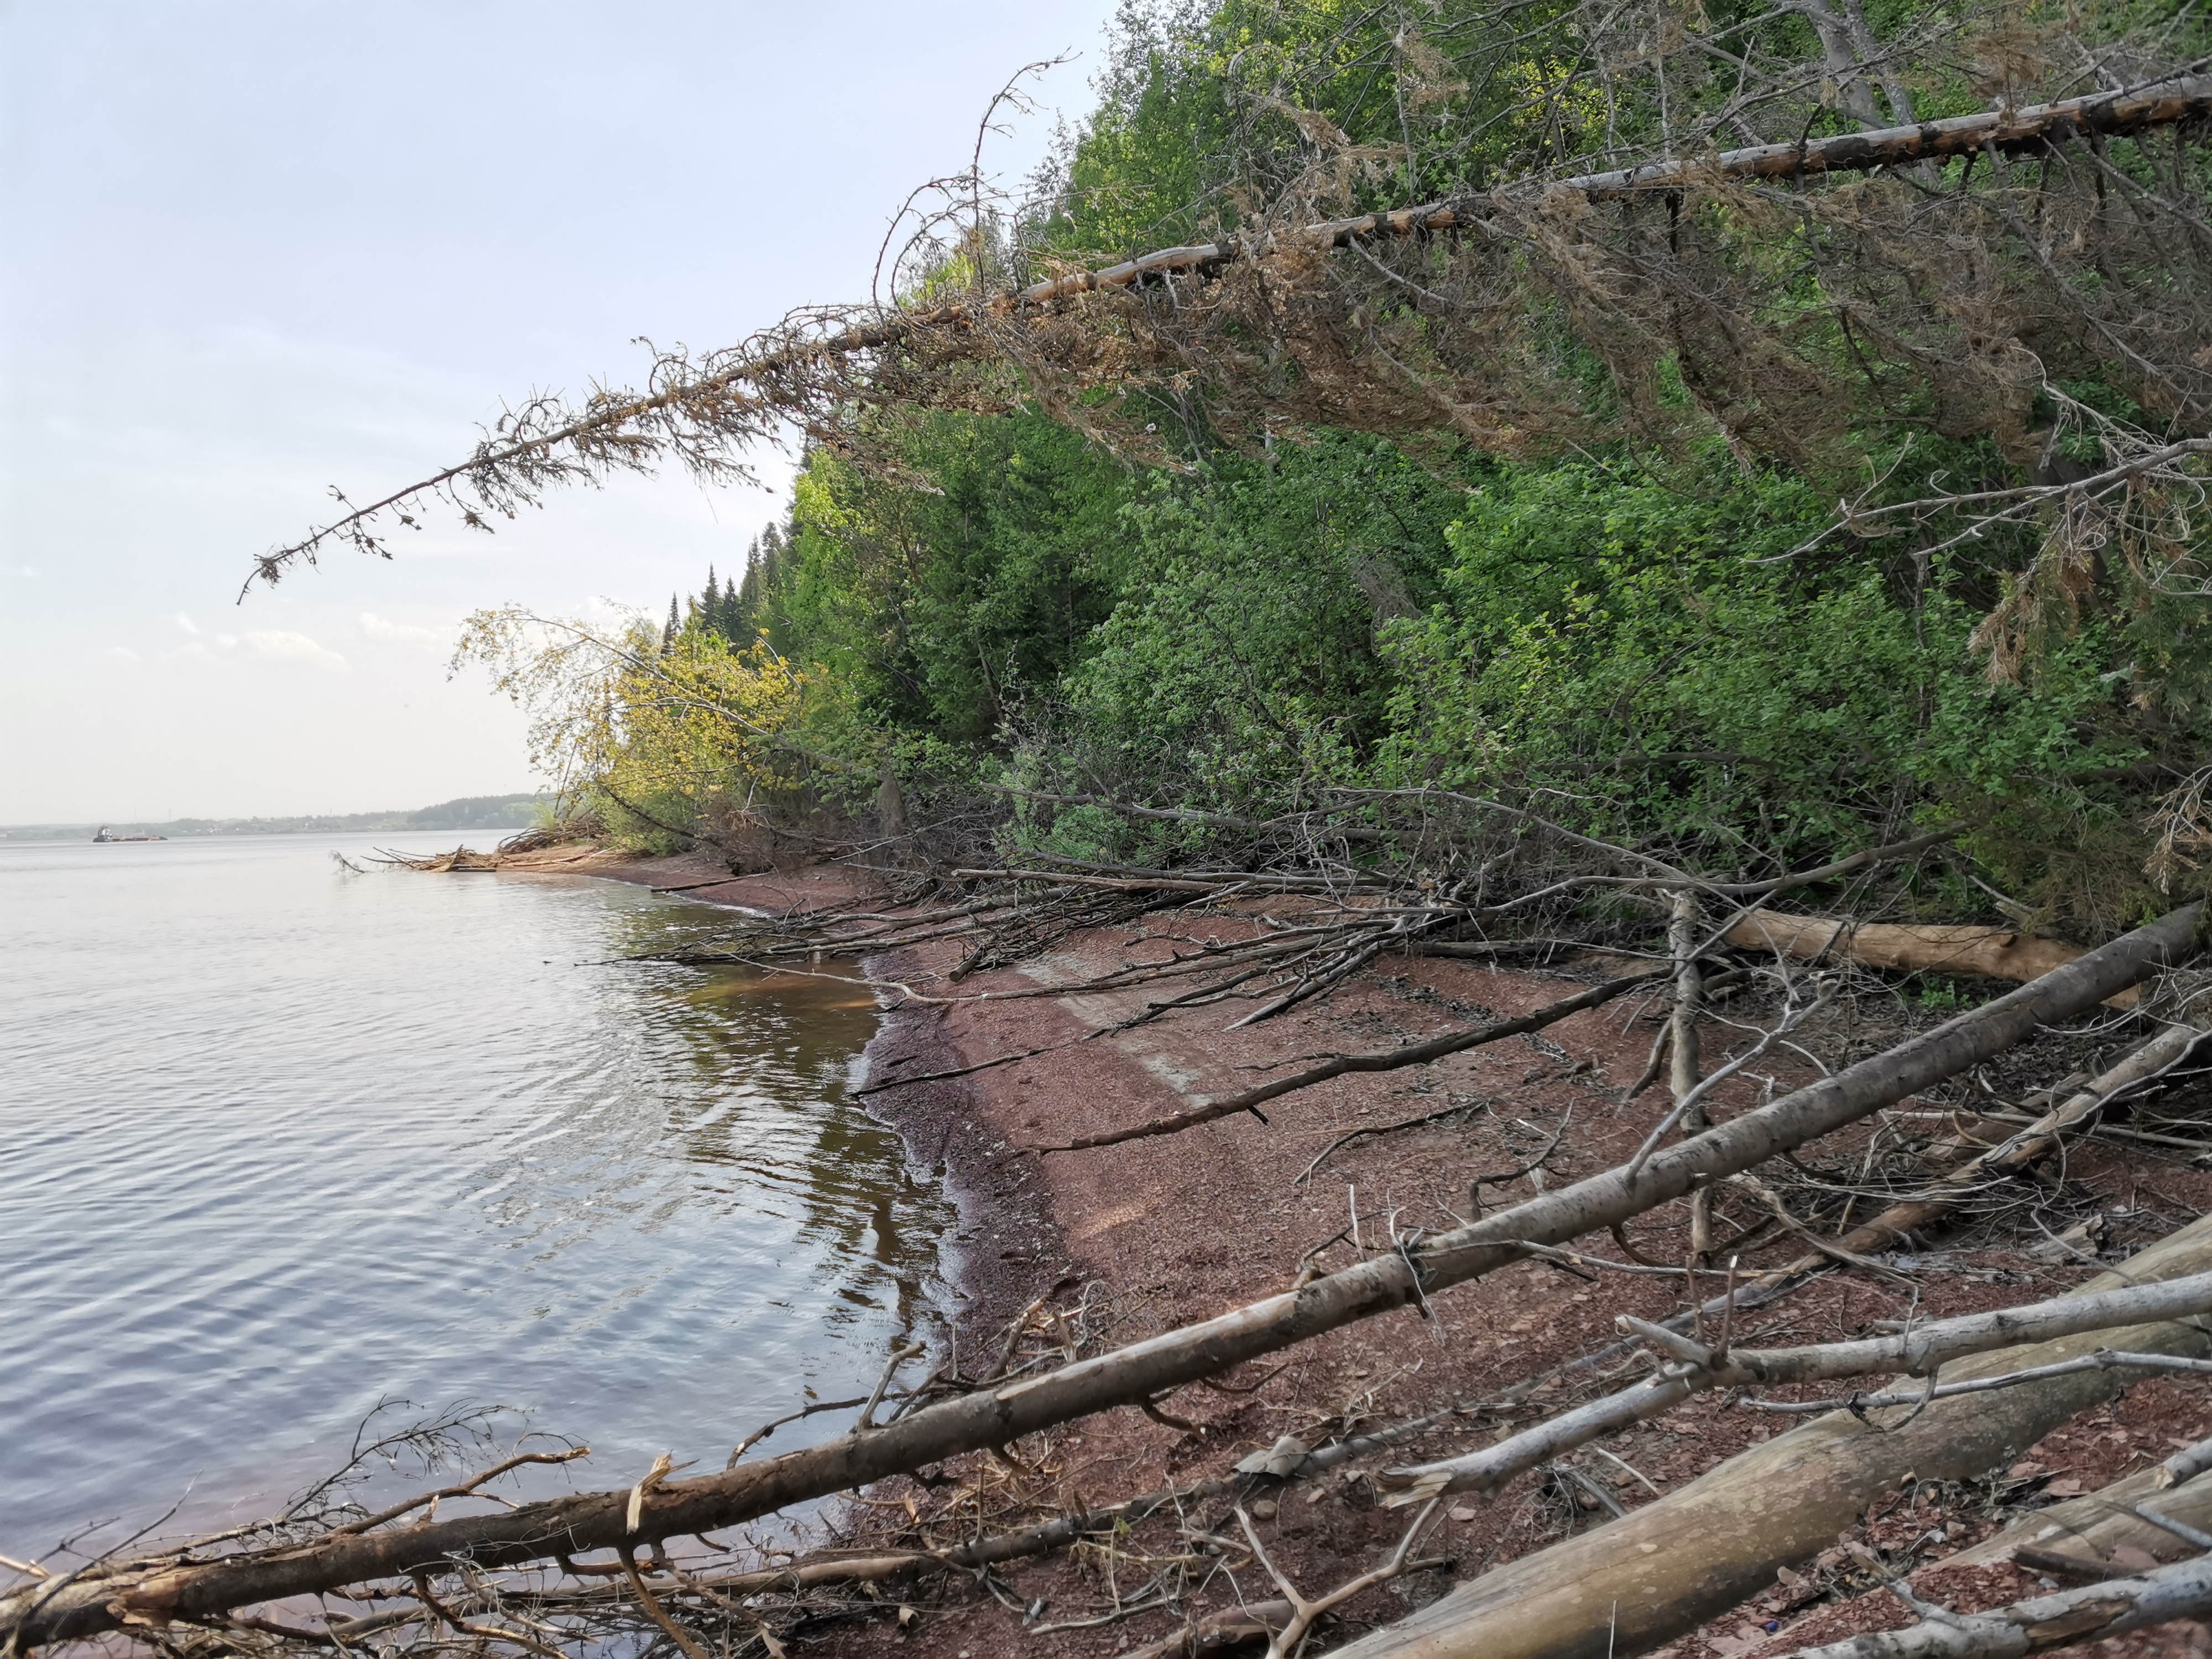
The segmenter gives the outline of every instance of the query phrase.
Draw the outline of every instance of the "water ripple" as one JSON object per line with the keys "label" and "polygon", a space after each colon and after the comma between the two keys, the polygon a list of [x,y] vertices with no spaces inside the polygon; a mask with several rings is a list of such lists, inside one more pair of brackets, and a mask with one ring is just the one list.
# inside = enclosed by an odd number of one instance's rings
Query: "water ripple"
{"label": "water ripple", "polygon": [[786,1410],[803,1388],[850,1392],[873,1376],[888,1340],[931,1313],[925,1296],[945,1210],[891,1135],[843,1097],[876,1016],[863,993],[838,982],[617,965],[611,959],[715,925],[703,908],[610,883],[337,872],[321,839],[243,838],[135,847],[0,847],[0,1116],[11,1149],[0,1218],[0,1553],[40,1553],[71,1527],[107,1515],[147,1519],[191,1491],[185,1520],[263,1510],[337,1460],[359,1419],[381,1399],[507,1401],[596,1448],[584,1482],[617,1485],[661,1452],[717,1459],[753,1420]]}

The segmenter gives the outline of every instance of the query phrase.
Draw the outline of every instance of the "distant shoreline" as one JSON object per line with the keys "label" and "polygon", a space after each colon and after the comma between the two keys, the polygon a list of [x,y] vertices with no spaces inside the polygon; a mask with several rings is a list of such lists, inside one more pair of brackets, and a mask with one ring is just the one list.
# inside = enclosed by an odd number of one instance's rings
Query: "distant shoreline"
{"label": "distant shoreline", "polygon": [[551,796],[536,793],[457,798],[420,809],[381,811],[347,814],[311,814],[242,817],[180,817],[165,821],[125,821],[117,817],[0,826],[0,842],[90,841],[103,827],[113,836],[155,835],[171,840],[222,836],[441,831],[511,833],[537,823],[539,805],[550,803]]}

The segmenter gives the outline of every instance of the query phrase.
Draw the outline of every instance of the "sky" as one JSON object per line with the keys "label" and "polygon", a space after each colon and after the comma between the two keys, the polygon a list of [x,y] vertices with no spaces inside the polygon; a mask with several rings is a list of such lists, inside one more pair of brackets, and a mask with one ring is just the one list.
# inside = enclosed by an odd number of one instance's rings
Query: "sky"
{"label": "sky", "polygon": [[788,457],[759,456],[766,489],[704,489],[683,475],[566,491],[488,538],[435,516],[383,563],[349,551],[237,602],[252,556],[330,517],[331,486],[365,500],[462,458],[506,400],[638,376],[645,338],[715,347],[807,303],[863,299],[885,225],[915,184],[965,167],[989,98],[1025,62],[1080,52],[1041,84],[1041,109],[988,149],[985,167],[1018,179],[1047,150],[1055,115],[1081,118],[1113,0],[799,5],[715,0],[0,0],[0,823],[363,811],[532,787],[521,717],[475,670],[448,678],[452,631],[469,611],[516,602],[544,613],[587,614],[609,601],[663,616],[670,596],[732,568],[787,495]]}

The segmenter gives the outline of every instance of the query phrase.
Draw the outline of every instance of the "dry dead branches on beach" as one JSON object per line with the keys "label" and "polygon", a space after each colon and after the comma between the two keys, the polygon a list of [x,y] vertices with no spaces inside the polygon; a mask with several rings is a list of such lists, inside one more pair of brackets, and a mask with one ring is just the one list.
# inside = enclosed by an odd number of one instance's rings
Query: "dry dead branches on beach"
{"label": "dry dead branches on beach", "polygon": [[[1063,1344],[1021,1376],[964,1386],[941,1370],[900,1399],[888,1419],[812,1447],[682,1480],[657,1468],[628,1487],[528,1504],[496,1514],[404,1520],[209,1555],[200,1547],[135,1559],[104,1561],[20,1589],[0,1600],[0,1627],[18,1649],[130,1629],[227,1619],[243,1607],[448,1572],[459,1562],[474,1577],[569,1563],[610,1548],[626,1559],[678,1537],[704,1534],[968,1454],[1011,1448],[1026,1437],[1115,1406],[1152,1407],[1167,1393],[1353,1322],[1404,1308],[1421,1310],[1444,1290],[1628,1220],[1860,1121],[1909,1094],[2000,1053],[2044,1024],[2084,1010],[2193,951],[2203,912],[2194,905],[2057,969],[2033,983],[1921,1036],[1626,1165],[1540,1195],[1451,1232],[1394,1236],[1389,1249],[1284,1293],[1136,1344],[1070,1359]],[[2052,1389],[2110,1389],[2110,1373],[2069,1374]],[[2163,1326],[2124,1338],[2130,1353],[2160,1352]],[[435,1595],[418,1600],[434,1610],[459,1605]]]}

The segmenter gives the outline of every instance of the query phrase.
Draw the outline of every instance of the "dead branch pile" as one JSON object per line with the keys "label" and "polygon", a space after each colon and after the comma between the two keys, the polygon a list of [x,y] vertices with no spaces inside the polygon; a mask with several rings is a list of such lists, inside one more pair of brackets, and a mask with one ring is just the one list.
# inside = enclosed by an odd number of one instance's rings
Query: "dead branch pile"
{"label": "dead branch pile", "polygon": [[[1018,1448],[1029,1437],[1117,1405],[1156,1411],[1167,1393],[1352,1322],[1427,1304],[1450,1287],[1529,1258],[1597,1262],[1574,1242],[1753,1170],[1978,1063],[2185,957],[2194,949],[2203,907],[2191,906],[1929,1032],[1668,1146],[1655,1140],[1627,1164],[1443,1234],[1403,1233],[1378,1252],[1254,1304],[1133,1345],[1105,1348],[1080,1304],[1071,1317],[1032,1306],[991,1375],[969,1378],[943,1364],[910,1389],[893,1389],[900,1352],[850,1434],[776,1457],[749,1461],[750,1437],[722,1473],[680,1480],[659,1465],[627,1486],[477,1514],[440,1516],[430,1495],[364,1516],[310,1502],[260,1528],[33,1576],[0,1596],[0,1626],[12,1651],[125,1630],[159,1645],[212,1631],[223,1641],[338,1646],[413,1625],[432,1645],[459,1640],[545,1650],[640,1616],[680,1649],[774,1638],[773,1599],[830,1584],[964,1566],[1085,1540],[1100,1525],[1173,1510],[1186,1515],[1181,1556],[1158,1563],[1158,1595],[1179,1603],[1224,1559],[1242,1556],[1275,1571],[1249,1534],[1192,1529],[1193,1486],[991,1536],[992,1499],[983,1474],[957,1543],[811,1559],[795,1568],[696,1565],[668,1553],[669,1540],[696,1537],[726,1560],[712,1534],[805,1502],[991,1452],[1002,1481],[1030,1482]],[[1715,1387],[1802,1388],[1819,1379],[1903,1371],[1925,1379],[1857,1401],[1831,1425],[1898,1411],[1926,1425],[1963,1407],[1984,1423],[2069,1413],[2128,1374],[2196,1361],[2203,1339],[2182,1316],[2212,1313],[2206,1224],[2175,1237],[2094,1295],[1839,1346],[1766,1351],[1741,1346],[1733,1322],[1750,1304],[1729,1288],[1715,1336],[1638,1327],[1658,1373],[1623,1396],[1544,1419],[1492,1452],[1374,1476],[1409,1491],[1488,1489],[1513,1468],[1547,1459],[1612,1425]],[[1388,1450],[1471,1408],[1449,1401],[1439,1413],[1321,1450],[1285,1444],[1246,1461],[1226,1495]],[[1275,1644],[1287,1652],[1328,1610],[1376,1578],[1425,1570],[1418,1522],[1382,1565],[1332,1590],[1308,1592],[1276,1571],[1285,1607]],[[244,1610],[316,1595],[364,1598],[383,1609],[312,1625]],[[1994,1362],[2006,1385],[1953,1403],[1952,1395]],[[2133,1055],[2116,1068],[2100,1098],[2153,1074]],[[440,1489],[447,1506],[476,1492],[487,1476]],[[1937,1454],[1895,1426],[1882,1443]],[[1971,1461],[1981,1442],[1954,1433],[1955,1456]]]}
{"label": "dead branch pile", "polygon": [[[1225,1000],[1252,1004],[1233,1024],[1264,1021],[1323,994],[1390,952],[1540,961],[1583,947],[1613,947],[1642,932],[1633,916],[1677,895],[1700,895],[1725,907],[1720,926],[1683,946],[1694,957],[1756,937],[1759,902],[1813,885],[1859,884],[1887,866],[1905,867],[1951,838],[1941,830],[1869,848],[1808,870],[1722,878],[1697,874],[1652,853],[1585,837],[1512,804],[1426,790],[1339,792],[1344,801],[1266,824],[1183,809],[1175,814],[1247,835],[1249,862],[1240,867],[1139,868],[1037,856],[1038,868],[960,868],[908,884],[887,910],[877,900],[745,921],[723,933],[641,960],[780,968],[831,959],[879,957],[952,939],[963,947],[939,993],[904,981],[883,981],[902,1000],[925,1003],[1066,996],[1186,981],[1193,988],[1148,1006],[1147,1015]],[[1127,925],[1162,911],[1236,921],[1239,937],[1170,935],[1168,951],[1077,981],[1056,979],[1032,988],[960,994],[950,987],[975,973],[1036,960],[1074,934]],[[1831,926],[1826,948],[1797,956],[1851,956],[1851,945]],[[1389,858],[1352,860],[1351,848],[1388,842]],[[1986,963],[1945,959],[1939,965],[1970,970]],[[2001,966],[2002,977],[2033,977]]]}

